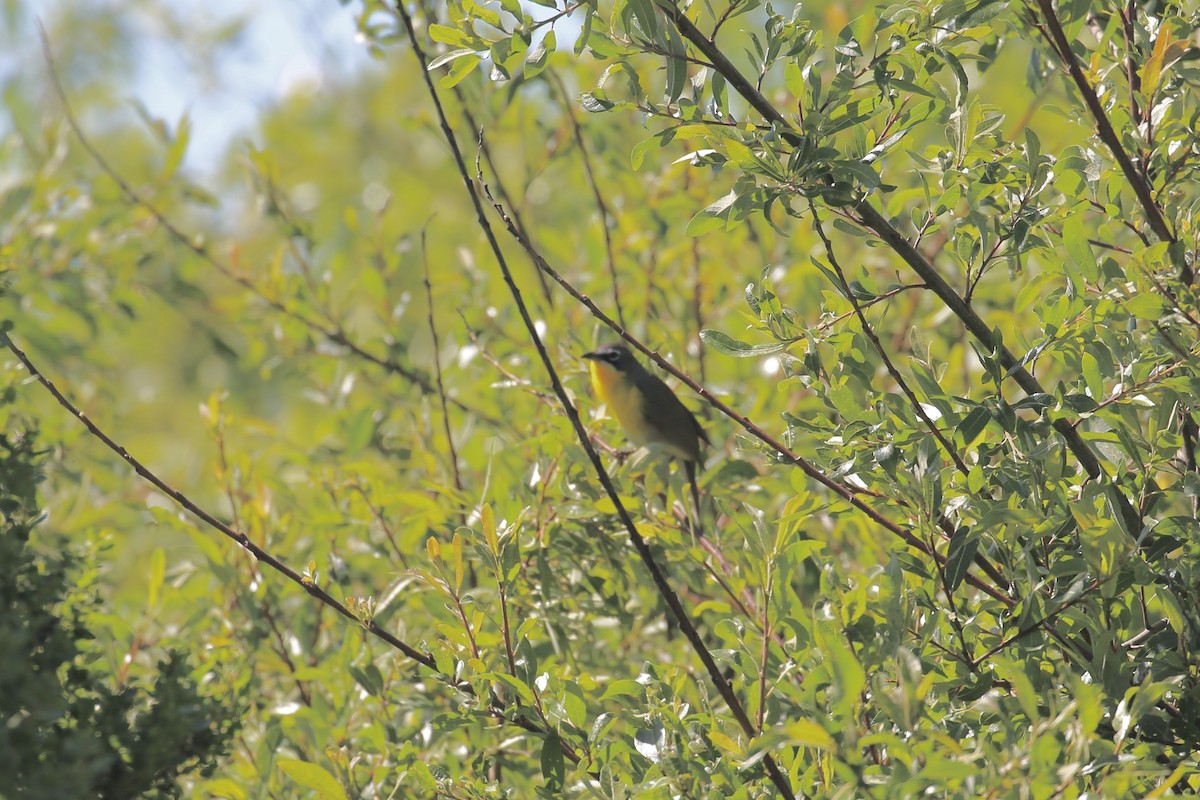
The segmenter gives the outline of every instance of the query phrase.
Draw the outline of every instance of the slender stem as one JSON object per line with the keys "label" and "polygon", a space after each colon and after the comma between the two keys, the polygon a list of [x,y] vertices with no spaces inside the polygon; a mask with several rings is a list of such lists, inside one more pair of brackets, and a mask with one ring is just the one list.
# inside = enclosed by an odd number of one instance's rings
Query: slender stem
{"label": "slender stem", "polygon": [[969,469],[956,449],[947,439],[925,410],[922,404],[894,364],[866,317],[858,300],[851,289],[835,254],[832,243],[826,234],[814,203],[810,199],[809,206],[812,215],[814,228],[822,242],[831,266],[841,282],[847,297],[859,321],[861,328],[876,350],[890,375],[905,395],[914,411],[945,451],[961,474],[965,476],[969,473]]}
{"label": "slender stem", "polygon": [[[850,302],[864,332],[881,358],[888,372],[907,398],[914,411],[954,463],[959,472],[965,477],[969,474],[969,469],[956,449],[930,417],[912,389],[894,364],[864,313],[863,306],[855,296],[836,257],[831,241],[826,234],[814,203],[810,200],[809,205],[813,218],[814,228],[822,242],[831,265],[845,290],[845,295]],[[998,586],[1005,586],[1008,582],[982,553],[976,553],[974,560]],[[939,523],[949,540],[955,535],[955,528],[943,514],[939,514]],[[934,561],[938,569],[944,573],[942,562],[935,557]],[[936,556],[936,549],[931,542],[928,551]]]}
{"label": "slender stem", "polygon": [[459,467],[459,460],[452,431],[440,359],[440,342],[434,315],[434,303],[428,265],[427,236],[427,224],[421,229],[421,251],[422,275],[427,301],[427,322],[431,334],[435,382],[442,413],[443,427],[447,444],[454,486],[460,495],[464,488]]}
{"label": "slender stem", "polygon": [[[950,585],[944,565],[940,562],[935,562],[936,567],[943,591],[949,606],[947,617],[958,638],[962,652],[962,663],[966,664],[973,672],[977,672],[977,667],[973,664],[970,654],[970,648],[966,639],[965,634],[954,597],[954,593]],[[930,547],[934,548],[934,541],[931,534],[930,539]]]}
{"label": "slender stem", "polygon": [[611,229],[612,217],[607,204],[600,190],[594,171],[579,121],[571,106],[565,85],[556,73],[552,71],[548,74],[561,95],[563,103],[583,165],[586,179],[595,199],[599,215],[605,248],[606,264],[611,284],[612,297],[617,316],[622,326],[626,324],[620,300],[620,286],[616,269]]}
{"label": "slender stem", "polygon": [[373,504],[366,489],[360,484],[353,484],[353,489],[359,493],[372,516],[380,527],[396,555],[405,569],[410,567],[406,554],[399,544],[392,527],[387,521],[381,509]]}
{"label": "slender stem", "polygon": [[760,733],[764,731],[765,715],[765,708],[767,696],[767,670],[769,658],[772,627],[770,614],[771,598],[771,589],[773,577],[773,557],[767,556],[765,568],[765,577],[763,589],[762,625],[762,642],[760,654],[759,675],[759,691],[757,717],[757,728]]}
{"label": "slender stem", "polygon": [[[502,197],[509,198],[509,202],[514,208],[514,217],[519,227],[529,235],[528,229],[516,208],[511,195],[499,174],[497,167],[490,148],[485,145],[482,149],[484,159],[487,163],[491,172],[497,176],[497,191]],[[460,84],[452,89],[468,127],[472,130],[479,130],[481,126],[477,122],[463,96]],[[549,307],[553,308],[554,302],[553,295],[545,277],[540,272],[535,271],[543,297]]]}

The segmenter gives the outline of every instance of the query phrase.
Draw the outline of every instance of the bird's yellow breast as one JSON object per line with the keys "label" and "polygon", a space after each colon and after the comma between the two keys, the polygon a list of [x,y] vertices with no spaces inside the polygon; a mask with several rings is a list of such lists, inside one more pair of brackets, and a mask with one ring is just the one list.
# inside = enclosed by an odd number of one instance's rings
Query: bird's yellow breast
{"label": "bird's yellow breast", "polygon": [[589,371],[593,389],[598,398],[604,402],[633,444],[640,447],[650,443],[654,438],[644,411],[644,401],[642,393],[627,376],[603,361],[594,360],[589,362]]}

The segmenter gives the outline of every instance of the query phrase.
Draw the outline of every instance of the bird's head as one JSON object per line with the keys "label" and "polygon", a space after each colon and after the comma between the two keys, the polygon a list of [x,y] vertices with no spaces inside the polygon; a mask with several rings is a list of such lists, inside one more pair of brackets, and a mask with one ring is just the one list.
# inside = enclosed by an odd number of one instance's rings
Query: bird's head
{"label": "bird's head", "polygon": [[628,372],[637,366],[637,361],[629,350],[624,345],[616,344],[607,344],[592,352],[584,354],[583,358],[590,360],[599,364],[603,364],[618,372],[624,373]]}

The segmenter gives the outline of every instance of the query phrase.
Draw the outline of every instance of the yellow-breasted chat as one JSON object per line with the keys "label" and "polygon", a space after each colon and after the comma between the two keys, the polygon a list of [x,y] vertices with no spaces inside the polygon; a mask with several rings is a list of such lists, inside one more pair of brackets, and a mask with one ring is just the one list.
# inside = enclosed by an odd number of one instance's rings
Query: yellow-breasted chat
{"label": "yellow-breasted chat", "polygon": [[638,447],[657,445],[682,462],[690,484],[697,520],[700,508],[696,469],[701,459],[701,443],[708,444],[709,440],[696,418],[664,381],[646,369],[624,345],[608,344],[582,356],[588,360],[591,383],[596,396],[607,406],[632,444]]}

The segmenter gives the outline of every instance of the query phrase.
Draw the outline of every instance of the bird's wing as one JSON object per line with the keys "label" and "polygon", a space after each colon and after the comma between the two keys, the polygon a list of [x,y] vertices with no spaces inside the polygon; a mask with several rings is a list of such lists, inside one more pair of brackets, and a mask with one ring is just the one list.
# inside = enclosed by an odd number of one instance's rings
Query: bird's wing
{"label": "bird's wing", "polygon": [[700,461],[700,449],[699,442],[702,438],[708,444],[707,436],[691,412],[662,380],[651,374],[652,382],[647,382],[644,393],[644,414],[652,430],[658,431],[662,436],[662,442],[677,449],[689,460]]}

